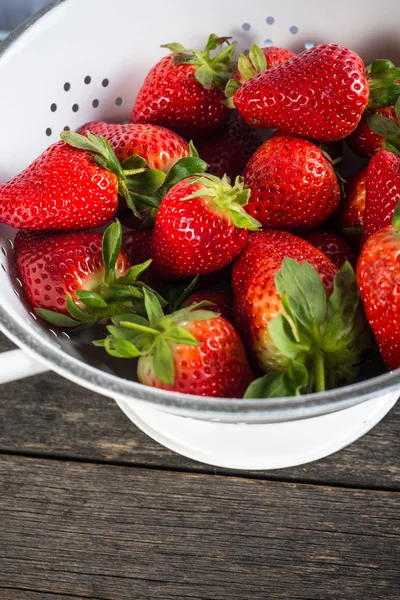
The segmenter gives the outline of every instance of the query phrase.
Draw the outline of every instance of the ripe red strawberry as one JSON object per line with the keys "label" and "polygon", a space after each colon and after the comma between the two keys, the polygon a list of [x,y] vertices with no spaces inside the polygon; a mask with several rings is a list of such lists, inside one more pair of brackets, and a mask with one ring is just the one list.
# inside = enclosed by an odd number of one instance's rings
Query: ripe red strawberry
{"label": "ripe red strawberry", "polygon": [[363,167],[348,180],[347,192],[339,207],[338,213],[340,226],[342,230],[357,232],[357,236],[361,235],[364,221],[364,217],[366,197],[366,185],[367,167]]}
{"label": "ripe red strawberry", "polygon": [[223,268],[235,259],[246,244],[249,229],[257,229],[260,224],[243,210],[251,191],[243,189],[243,180],[238,177],[233,187],[226,177],[220,179],[208,174],[198,177],[194,177],[183,181],[174,186],[164,198],[156,216],[152,247],[154,268],[159,275],[166,279],[181,279],[209,273]]}
{"label": "ripe red strawberry", "polygon": [[232,323],[233,317],[233,298],[231,294],[224,290],[202,290],[194,293],[184,302],[183,307],[190,307],[192,304],[206,301],[212,304],[209,309],[218,313],[228,321]]}
{"label": "ripe red strawberry", "polygon": [[304,139],[284,134],[280,134],[266,141],[251,158],[244,171],[245,186],[253,190],[246,211],[261,222],[264,227],[278,228],[303,231],[318,227],[335,211],[340,199],[340,187],[332,164],[324,155],[320,147]]}
{"label": "ripe red strawberry", "polygon": [[[122,248],[128,259],[131,266],[144,263],[152,259],[152,252],[151,247],[153,230],[142,230],[144,231],[129,232],[124,234],[122,240]],[[154,271],[151,264],[146,270],[141,277],[141,280],[150,287],[158,291],[160,287],[160,282]]]}
{"label": "ripe red strawberry", "polygon": [[357,266],[357,278],[366,315],[373,332],[383,359],[389,369],[395,369],[400,367],[400,219],[400,205],[398,205],[394,213],[392,224],[371,235],[363,247]]}
{"label": "ripe red strawberry", "polygon": [[209,163],[208,172],[216,176],[221,178],[226,174],[232,180],[242,173],[248,161],[257,148],[261,145],[262,141],[259,131],[245,123],[233,109],[230,113],[226,126],[214,138],[196,143],[197,150],[202,159]]}
{"label": "ripe red strawberry", "polygon": [[82,323],[90,325],[108,318],[122,309],[127,312],[143,307],[143,294],[141,286],[136,286],[136,281],[149,263],[131,268],[128,257],[121,249],[122,232],[120,224],[116,222],[109,227],[103,235],[92,231],[52,233],[19,232],[15,239],[15,249],[18,272],[28,300],[40,316],[56,325],[65,326],[76,326]]}
{"label": "ripe red strawberry", "polygon": [[400,198],[400,158],[388,151],[384,150],[380,150],[372,157],[368,166],[366,184],[366,201],[364,219],[363,243],[374,233],[390,224],[393,216],[394,211]]}
{"label": "ripe red strawberry", "polygon": [[150,124],[110,124],[100,121],[93,121],[81,127],[77,132],[84,136],[89,131],[98,136],[104,137],[109,143],[121,163],[133,155],[138,155],[145,159],[149,167],[168,173],[175,163],[180,159],[190,155],[189,145],[184,139],[166,128]]}
{"label": "ripe red strawberry", "polygon": [[317,46],[268,71],[257,75],[242,85],[233,96],[233,103],[245,121],[259,127],[280,128],[294,134],[323,141],[334,141],[346,137],[356,128],[367,105],[369,96],[369,86],[364,70],[364,64],[360,57],[350,50],[334,44]]}
{"label": "ripe red strawberry", "polygon": [[151,123],[167,127],[189,139],[211,136],[223,125],[229,111],[222,102],[225,98],[223,88],[228,79],[232,66],[232,58],[235,51],[235,43],[226,45],[219,53],[218,57],[210,58],[210,52],[225,44],[230,38],[220,38],[212,33],[203,52],[186,49],[181,44],[168,44],[162,47],[170,49],[173,53],[160,60],[149,72],[135,102],[131,117],[132,123]]}
{"label": "ripe red strawberry", "polygon": [[182,309],[171,315],[164,316],[159,301],[152,293],[145,290],[146,305],[149,320],[134,315],[120,316],[114,319],[114,325],[108,338],[96,343],[104,346],[112,355],[127,358],[140,356],[138,364],[138,378],[141,383],[157,388],[189,394],[216,397],[242,397],[252,377],[241,339],[231,324],[223,318],[203,308],[201,304]]}
{"label": "ripe red strawberry", "polygon": [[63,140],[51,146],[24,171],[9,181],[0,186],[0,222],[21,229],[42,231],[51,230],[76,230],[99,227],[107,223],[115,215],[118,205],[118,195],[123,196],[133,210],[135,210],[135,199],[131,192],[133,184],[136,190],[139,185],[142,193],[153,192],[165,182],[165,174],[157,170],[149,170],[142,158],[132,156],[126,170],[119,162],[107,141],[103,138],[90,134],[88,138],[69,132],[63,132],[61,136]]}
{"label": "ripe red strawberry", "polygon": [[[242,85],[252,77],[259,73],[280,65],[297,55],[288,49],[274,46],[265,47],[260,49],[256,46],[253,46],[250,51],[248,58],[242,54],[239,58],[239,63],[232,77],[233,79],[237,79]],[[265,58],[265,63],[261,58],[257,50],[261,50]],[[255,52],[257,53],[255,57]]]}
{"label": "ripe red strawberry", "polygon": [[339,270],[347,260],[355,269],[356,263],[356,256],[351,246],[344,238],[334,231],[326,230],[316,230],[303,237],[316,248],[325,254]]}
{"label": "ripe red strawberry", "polygon": [[346,140],[352,150],[361,156],[366,157],[370,157],[379,150],[386,149],[386,136],[375,133],[370,127],[368,123],[368,118],[372,115],[379,115],[397,125],[398,123],[395,110],[393,106],[389,107],[383,107],[364,113],[357,127]]}
{"label": "ripe red strawberry", "polygon": [[365,345],[365,324],[359,311],[358,292],[353,271],[348,262],[339,272],[326,256],[307,242],[286,232],[269,230],[251,235],[248,245],[235,264],[233,274],[236,322],[256,362],[264,372],[278,372],[254,383],[248,392],[247,397],[265,397],[298,394],[302,391],[322,391],[327,387],[333,387],[343,379],[351,380],[355,375],[361,352]]}

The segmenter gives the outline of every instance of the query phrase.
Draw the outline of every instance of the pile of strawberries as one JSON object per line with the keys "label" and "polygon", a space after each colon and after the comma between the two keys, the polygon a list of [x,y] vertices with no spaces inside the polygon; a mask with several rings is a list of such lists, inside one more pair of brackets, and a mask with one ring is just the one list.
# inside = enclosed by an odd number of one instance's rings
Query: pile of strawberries
{"label": "pile of strawberries", "polygon": [[[150,70],[135,101],[129,124],[109,124],[97,121],[86,124],[77,133],[62,132],[61,141],[51,146],[22,173],[0,186],[0,222],[19,229],[15,239],[16,262],[27,300],[40,317],[58,327],[95,328],[96,344],[115,357],[131,360],[141,384],[203,396],[265,398],[320,392],[355,380],[361,367],[377,346],[389,370],[400,366],[400,206],[400,70],[389,60],[377,59],[367,69],[358,54],[335,44],[317,46],[298,55],[284,48],[253,48],[234,63],[235,42],[212,34],[203,52],[174,44],[164,46],[171,51]],[[369,162],[346,182],[341,176],[343,142]]]}

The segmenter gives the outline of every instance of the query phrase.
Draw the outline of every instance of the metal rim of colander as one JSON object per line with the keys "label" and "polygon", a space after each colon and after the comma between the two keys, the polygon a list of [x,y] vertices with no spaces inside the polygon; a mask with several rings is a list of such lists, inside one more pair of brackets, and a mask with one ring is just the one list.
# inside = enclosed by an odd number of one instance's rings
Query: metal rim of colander
{"label": "metal rim of colander", "polygon": [[[0,305],[0,329],[14,342],[29,354],[43,363],[64,377],[106,396],[141,400],[173,412],[175,408],[181,414],[200,417],[206,413],[216,417],[226,415],[236,416],[243,418],[252,416],[261,422],[282,422],[320,416],[355,406],[380,395],[400,390],[400,369],[368,380],[326,392],[306,395],[300,397],[254,400],[212,398],[178,393],[155,389],[135,382],[123,379],[88,365],[64,352],[48,341],[28,332],[24,326],[11,316]],[[0,46],[0,59],[25,32],[46,14],[62,4],[67,0],[58,0],[54,3],[45,7],[27,20],[9,36]]]}

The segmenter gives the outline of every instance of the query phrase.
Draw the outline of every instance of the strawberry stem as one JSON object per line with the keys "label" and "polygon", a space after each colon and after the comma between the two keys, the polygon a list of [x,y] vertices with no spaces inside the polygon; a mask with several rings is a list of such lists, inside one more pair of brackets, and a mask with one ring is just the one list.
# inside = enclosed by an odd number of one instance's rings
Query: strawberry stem
{"label": "strawberry stem", "polygon": [[321,392],[325,391],[325,372],[323,356],[320,348],[316,347],[313,354],[313,360],[315,376],[315,388],[316,392]]}

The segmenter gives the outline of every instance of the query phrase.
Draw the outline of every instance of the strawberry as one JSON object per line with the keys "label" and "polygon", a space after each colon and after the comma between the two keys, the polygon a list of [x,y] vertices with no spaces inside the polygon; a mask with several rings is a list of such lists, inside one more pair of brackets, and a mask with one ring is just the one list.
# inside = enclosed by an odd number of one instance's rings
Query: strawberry
{"label": "strawberry", "polygon": [[121,241],[122,233],[120,225],[117,221],[108,228],[104,235],[91,231],[52,233],[19,232],[15,239],[15,248],[17,268],[28,300],[35,309],[38,315],[55,325],[68,327],[82,325],[89,326],[114,314],[122,308],[126,313],[143,305],[143,295],[141,286],[135,282],[150,262],[131,268],[127,256],[121,249]]}
{"label": "strawberry", "polygon": [[77,230],[102,226],[114,216],[118,206],[118,194],[122,195],[133,210],[135,210],[135,200],[131,193],[132,184],[143,193],[153,192],[165,182],[165,174],[158,170],[150,170],[141,157],[131,157],[126,165],[121,165],[106,140],[89,133],[87,138],[71,132],[63,132],[61,136],[63,141],[53,144],[22,173],[0,186],[0,222],[20,229],[35,230]]}
{"label": "strawberry", "polygon": [[221,178],[226,174],[232,180],[242,173],[248,161],[257,148],[261,145],[262,141],[259,131],[245,123],[235,111],[231,111],[226,126],[213,138],[196,143],[197,150],[202,159],[209,163],[208,172],[216,176]]}
{"label": "strawberry", "polygon": [[268,140],[254,153],[243,173],[246,188],[250,188],[252,192],[246,211],[261,222],[264,227],[279,228],[291,230],[306,230],[318,227],[322,223],[335,211],[340,199],[340,187],[332,164],[324,154],[320,147],[304,139],[284,134],[280,134]]}
{"label": "strawberry", "polygon": [[368,166],[366,182],[366,200],[364,218],[363,243],[374,233],[390,224],[393,216],[394,210],[400,198],[400,158],[388,151],[384,150],[380,150],[372,157]]}
{"label": "strawberry", "polygon": [[243,190],[243,178],[237,178],[233,187],[228,178],[219,179],[209,173],[197,178],[193,177],[176,184],[164,198],[155,220],[152,248],[154,268],[159,275],[166,279],[181,279],[209,273],[221,269],[232,262],[238,255],[246,244],[248,229],[253,230],[259,228],[259,223],[244,211],[244,207],[248,201],[250,190]]}
{"label": "strawberry", "polygon": [[138,376],[139,382],[156,388],[203,396],[218,397],[241,397],[251,380],[252,376],[241,339],[231,324],[222,317],[206,309],[202,308],[202,304],[195,304],[188,308],[184,308],[171,315],[164,316],[161,306],[156,296],[144,289],[148,319],[134,315],[121,315],[113,319],[113,326],[108,328],[110,335],[105,339],[94,343],[104,347],[111,355],[123,358],[140,357],[138,363]]}
{"label": "strawberry", "polygon": [[194,293],[183,303],[182,307],[189,307],[193,304],[197,304],[205,301],[210,303],[210,310],[217,312],[228,321],[232,322],[233,318],[233,299],[231,294],[224,290],[202,290]]}
{"label": "strawberry", "polygon": [[[206,137],[215,133],[227,119],[228,109],[222,102],[225,98],[223,88],[232,69],[232,60],[236,43],[226,44],[230,38],[220,38],[212,33],[203,52],[186,49],[180,44],[168,44],[162,47],[170,49],[173,53],[161,59],[151,70],[138,94],[131,116],[132,123],[150,123],[167,127],[188,139]],[[225,46],[214,58],[210,58],[210,53],[221,46]]]}
{"label": "strawberry", "polygon": [[85,135],[89,131],[98,136],[104,137],[109,143],[115,154],[121,163],[133,155],[138,155],[145,159],[149,167],[168,173],[178,160],[190,155],[189,145],[185,140],[173,132],[163,127],[149,124],[110,124],[100,121],[93,121],[85,125],[78,130],[78,134]]}
{"label": "strawberry", "polygon": [[[128,259],[130,265],[136,265],[144,263],[152,259],[152,252],[151,247],[153,230],[142,230],[144,231],[128,232],[123,235],[122,242],[122,248]],[[160,287],[160,283],[159,279],[155,274],[151,264],[142,275],[140,280],[150,287],[158,291]]]}
{"label": "strawberry", "polygon": [[[333,141],[342,139],[350,134],[357,126],[368,103],[370,88],[364,69],[364,64],[360,57],[349,49],[333,44],[317,46],[264,73],[260,73],[243,84],[237,91],[227,90],[228,95],[234,93],[231,103],[236,107],[244,120],[259,127],[280,128],[294,134],[323,141]],[[376,85],[379,79],[370,81],[371,86]]]}
{"label": "strawberry", "polygon": [[261,48],[255,45],[253,45],[249,52],[249,56],[248,57],[240,53],[237,67],[231,79],[237,79],[241,85],[256,75],[262,73],[287,61],[297,55],[289,49],[272,46]]}
{"label": "strawberry", "polygon": [[233,274],[236,322],[246,341],[253,357],[262,370],[270,375],[254,383],[246,395],[250,397],[265,397],[298,394],[302,391],[322,391],[328,387],[333,387],[341,381],[353,379],[368,337],[360,306],[354,272],[347,262],[339,272],[326,256],[306,241],[286,232],[269,230],[251,235],[248,245],[235,264]]}
{"label": "strawberry", "polygon": [[374,233],[369,237],[362,250],[357,266],[357,278],[366,315],[373,332],[383,359],[389,369],[395,369],[400,367],[400,218],[400,204],[398,204],[393,215],[392,224]]}
{"label": "strawberry", "polygon": [[329,258],[333,265],[339,269],[343,266],[347,260],[354,269],[356,265],[356,256],[351,246],[344,238],[334,231],[328,230],[316,230],[304,236],[304,239],[325,254]]}
{"label": "strawberry", "polygon": [[366,196],[366,185],[367,167],[363,167],[350,178],[348,180],[347,192],[339,207],[338,213],[340,226],[344,233],[358,237],[361,235],[364,221],[364,217]]}
{"label": "strawberry", "polygon": [[[384,149],[391,149],[386,147],[386,142],[388,127],[392,130],[392,126],[385,122],[389,120],[395,125],[399,125],[394,107],[382,107],[364,113],[357,127],[346,140],[351,149],[362,157],[370,157],[379,150]],[[374,122],[376,123],[376,115],[380,116],[384,121],[378,121],[378,128],[383,133],[379,134],[374,132],[371,126],[375,129]],[[386,129],[380,129],[379,125],[384,127]]]}

